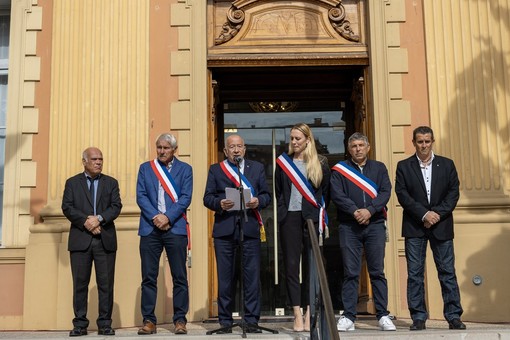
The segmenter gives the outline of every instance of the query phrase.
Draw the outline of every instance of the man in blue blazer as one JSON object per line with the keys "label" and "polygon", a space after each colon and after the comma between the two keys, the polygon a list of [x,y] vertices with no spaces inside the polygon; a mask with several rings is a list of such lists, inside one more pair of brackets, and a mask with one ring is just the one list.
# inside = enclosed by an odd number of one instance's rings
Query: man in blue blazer
{"label": "man in blue blazer", "polygon": [[[260,237],[261,219],[259,211],[270,204],[271,199],[266,180],[264,168],[261,163],[244,159],[246,148],[243,139],[237,135],[230,135],[226,140],[224,151],[227,160],[210,166],[203,202],[206,207],[215,212],[213,234],[218,276],[218,306],[219,322],[222,328],[232,326],[233,322],[232,314],[235,297],[235,285],[234,280],[236,251],[240,243],[240,226],[243,226],[242,255],[242,260],[244,295],[244,321],[247,333],[257,333],[262,332],[257,328],[260,315]],[[252,197],[250,201],[245,203],[247,219],[237,210],[231,210],[234,206],[234,202],[226,198],[225,189],[238,187],[239,178],[238,169],[240,169],[243,188],[251,187]],[[230,327],[223,331],[217,332],[219,334],[232,332]]]}
{"label": "man in blue blazer", "polygon": [[114,296],[114,278],[117,242],[114,220],[119,216],[122,207],[118,184],[117,180],[109,176],[102,174],[103,158],[102,152],[98,148],[90,147],[82,153],[82,161],[85,171],[70,178],[66,181],[62,203],[62,211],[71,224],[68,243],[73,282],[73,307],[74,311],[73,328],[68,336],[78,336],[87,335],[87,328],[89,324],[87,317],[88,289],[93,262],[95,268],[99,309],[97,321],[98,335],[115,335],[115,330],[111,327]]}
{"label": "man in blue blazer", "polygon": [[187,334],[186,325],[187,321],[186,316],[189,306],[189,296],[186,264],[189,233],[189,227],[186,216],[186,212],[191,202],[193,178],[191,166],[177,159],[174,154],[178,147],[176,138],[170,132],[159,135],[156,141],[157,158],[148,162],[141,164],[138,174],[137,185],[137,203],[141,210],[139,229],[142,278],[141,291],[141,309],[144,326],[137,331],[139,335],[153,334],[157,332],[155,310],[160,257],[164,247],[168,259],[173,283],[173,304],[174,314],[173,319],[176,334]]}
{"label": "man in blue blazer", "polygon": [[408,306],[413,322],[409,330],[422,330],[426,328],[425,324],[428,317],[425,300],[424,274],[427,244],[429,241],[441,284],[442,294],[444,305],[444,317],[449,323],[449,329],[467,329],[460,319],[463,311],[460,301],[460,294],[455,271],[455,261],[453,240],[454,234],[453,212],[459,198],[459,179],[454,163],[451,159],[435,155],[432,150],[434,139],[433,129],[426,126],[420,126],[413,131],[413,142],[416,152],[413,156],[401,161],[397,165],[395,190],[399,202],[403,208],[402,235],[405,239],[405,251],[408,271],[407,292]]}

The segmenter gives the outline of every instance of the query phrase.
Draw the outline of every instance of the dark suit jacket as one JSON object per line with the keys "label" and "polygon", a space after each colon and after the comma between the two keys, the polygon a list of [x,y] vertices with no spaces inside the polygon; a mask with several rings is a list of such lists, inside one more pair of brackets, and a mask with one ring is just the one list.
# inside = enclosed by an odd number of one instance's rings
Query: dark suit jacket
{"label": "dark suit jacket", "polygon": [[[215,217],[213,229],[213,238],[233,235],[236,225],[239,219],[239,211],[223,211],[220,205],[220,201],[225,198],[225,187],[235,188],[234,184],[225,174],[218,163],[210,166],[203,201],[205,206],[215,212]],[[258,162],[245,159],[244,171],[244,175],[253,187],[255,191],[255,195],[259,201],[259,210],[263,209],[269,205],[271,201],[269,190],[266,181],[265,173],[263,165]],[[245,236],[253,238],[260,238],[259,224],[252,210],[253,209],[247,209],[248,222],[243,221],[243,230]]]}
{"label": "dark suit jacket", "polygon": [[430,203],[428,203],[425,184],[417,157],[414,155],[399,162],[397,166],[395,190],[399,202],[403,208],[402,233],[402,237],[421,237],[425,235],[426,229],[422,220],[427,211],[434,211],[440,215],[440,221],[431,228],[431,232],[436,239],[441,240],[446,240],[453,239],[454,235],[453,211],[459,198],[459,181],[457,172],[453,161],[447,158],[435,155],[432,164],[431,193]]}
{"label": "dark suit jacket", "polygon": [[[84,226],[87,216],[94,215],[94,210],[90,193],[86,177],[84,173],[80,173],[66,180],[62,203],[62,210],[67,219],[71,222],[68,245],[68,251],[82,251],[88,248],[92,240],[92,235]],[[100,174],[96,195],[96,214],[102,216],[104,220],[101,224],[101,238],[104,248],[108,251],[117,251],[117,241],[114,221],[119,215],[122,207],[118,183],[117,180],[107,175]]]}
{"label": "dark suit jacket", "polygon": [[[186,221],[183,216],[186,212],[191,202],[192,197],[193,185],[192,167],[188,164],[179,160],[175,156],[170,173],[175,183],[180,188],[180,196],[175,204],[165,192],[165,200],[166,210],[165,215],[169,218],[172,233],[179,235],[187,235]],[[139,229],[138,234],[141,236],[148,236],[155,228],[152,218],[158,214],[158,201],[159,181],[151,167],[150,162],[146,162],[140,165],[137,181],[137,203],[141,210]]]}
{"label": "dark suit jacket", "polygon": [[[286,217],[290,200],[292,181],[278,165],[275,170],[275,186],[277,205],[277,215],[278,223],[281,223]],[[329,187],[331,172],[326,158],[322,156],[319,156],[323,173],[323,178],[319,188],[314,188],[314,196],[317,202],[321,202],[323,197],[327,208],[329,204]],[[303,197],[302,202],[302,215],[303,219],[311,219],[317,224],[319,220],[319,209],[316,208]]]}

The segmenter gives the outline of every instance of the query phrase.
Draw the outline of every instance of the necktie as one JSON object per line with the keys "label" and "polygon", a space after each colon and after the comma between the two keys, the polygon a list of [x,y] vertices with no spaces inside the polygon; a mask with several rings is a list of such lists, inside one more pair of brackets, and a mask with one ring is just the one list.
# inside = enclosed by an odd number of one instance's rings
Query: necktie
{"label": "necktie", "polygon": [[96,180],[90,177],[87,177],[90,182],[89,190],[91,195],[91,197],[93,204],[95,210],[95,191],[94,180]]}

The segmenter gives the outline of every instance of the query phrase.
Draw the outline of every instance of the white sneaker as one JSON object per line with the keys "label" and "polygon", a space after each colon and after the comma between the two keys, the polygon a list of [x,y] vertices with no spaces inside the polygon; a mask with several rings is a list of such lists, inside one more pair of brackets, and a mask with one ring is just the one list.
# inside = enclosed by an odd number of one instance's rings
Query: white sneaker
{"label": "white sneaker", "polygon": [[396,328],[389,316],[384,316],[379,319],[379,323],[381,330],[386,331],[396,331]]}
{"label": "white sneaker", "polygon": [[355,329],[355,327],[354,322],[347,318],[348,317],[341,316],[337,323],[337,330],[342,332],[349,331],[354,331]]}

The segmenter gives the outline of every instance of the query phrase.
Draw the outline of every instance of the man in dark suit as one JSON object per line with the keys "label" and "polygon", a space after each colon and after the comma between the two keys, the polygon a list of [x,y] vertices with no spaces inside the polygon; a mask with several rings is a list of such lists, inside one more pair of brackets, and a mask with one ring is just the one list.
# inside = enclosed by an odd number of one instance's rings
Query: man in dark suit
{"label": "man in dark suit", "polygon": [[453,212],[459,198],[459,180],[453,160],[436,155],[432,151],[434,136],[432,129],[426,126],[420,126],[413,131],[413,144],[416,150],[415,155],[399,162],[397,166],[395,190],[399,201],[403,209],[402,234],[405,239],[405,251],[408,271],[407,292],[408,306],[413,322],[409,330],[422,330],[426,328],[425,324],[428,317],[425,300],[424,275],[427,244],[429,241],[441,284],[444,307],[443,311],[445,319],[449,322],[449,329],[467,329],[460,319],[463,311],[460,301],[460,294],[455,271]]}
{"label": "man in dark suit", "polygon": [[157,322],[155,312],[160,258],[164,247],[166,253],[172,277],[173,287],[173,320],[176,334],[187,334],[186,317],[189,307],[189,299],[186,263],[189,232],[189,227],[186,212],[191,202],[193,185],[192,169],[190,165],[177,159],[174,154],[178,147],[176,138],[171,133],[162,133],[156,141],[157,158],[142,164],[139,169],[137,183],[137,203],[141,210],[139,229],[142,278],[141,310],[144,324],[138,331],[139,335],[155,334]]}
{"label": "man in dark suit", "polygon": [[97,321],[98,335],[115,335],[115,331],[111,328],[114,296],[114,277],[117,242],[114,221],[119,215],[122,207],[118,183],[115,179],[102,173],[103,159],[102,153],[98,148],[90,147],[83,152],[82,161],[85,171],[70,178],[66,181],[62,204],[63,213],[71,223],[68,245],[73,281],[73,305],[75,317],[73,321],[74,328],[70,332],[69,336],[76,336],[87,335],[87,329],[89,322],[86,316],[87,312],[88,288],[91,275],[92,263],[94,262],[96,281],[98,288],[99,310]]}
{"label": "man in dark suit", "polygon": [[[261,163],[244,159],[246,148],[243,139],[237,135],[230,135],[226,140],[224,151],[227,160],[210,166],[203,200],[205,206],[215,212],[213,234],[217,267],[218,285],[218,306],[219,322],[222,327],[228,327],[233,325],[232,311],[235,298],[234,268],[236,253],[240,240],[240,226],[243,225],[242,256],[242,261],[244,292],[244,323],[248,326],[244,329],[249,333],[257,333],[262,332],[257,328],[260,315],[260,229],[262,225],[259,211],[270,204],[271,199],[266,181],[264,168]],[[239,177],[237,173],[237,166],[240,170],[243,188],[252,188],[252,199],[245,204],[248,220],[244,221],[244,215],[237,211],[231,210],[234,206],[234,202],[226,198],[225,189],[238,187]],[[217,333],[230,333],[232,329],[228,328]]]}

